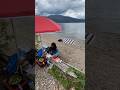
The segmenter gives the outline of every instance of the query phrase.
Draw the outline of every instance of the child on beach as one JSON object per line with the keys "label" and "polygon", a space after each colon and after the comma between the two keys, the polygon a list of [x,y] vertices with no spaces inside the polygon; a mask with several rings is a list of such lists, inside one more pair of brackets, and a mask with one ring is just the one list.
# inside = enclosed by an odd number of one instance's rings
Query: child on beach
{"label": "child on beach", "polygon": [[53,44],[52,42],[50,47],[44,47],[38,51],[37,56],[38,57],[42,57],[44,60],[45,64],[47,64],[49,66],[51,62],[50,62],[52,58],[54,58],[59,57],[60,53],[56,45],[57,44],[53,42]]}
{"label": "child on beach", "polygon": [[48,49],[47,53],[51,54],[53,57],[57,57],[61,54],[60,53],[56,45],[57,44],[53,42],[52,44],[51,42],[51,45]]}
{"label": "child on beach", "polygon": [[[56,45],[57,44],[53,42],[52,44],[51,42],[51,46],[46,49],[46,52],[52,56],[53,57],[59,57],[60,53]],[[47,63],[49,66],[50,62],[50,59],[47,59]]]}

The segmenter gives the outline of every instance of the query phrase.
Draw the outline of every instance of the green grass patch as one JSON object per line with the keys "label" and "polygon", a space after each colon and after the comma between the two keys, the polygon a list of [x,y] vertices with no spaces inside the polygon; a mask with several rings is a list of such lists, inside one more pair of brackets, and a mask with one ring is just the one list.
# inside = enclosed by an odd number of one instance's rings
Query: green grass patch
{"label": "green grass patch", "polygon": [[76,88],[74,89],[77,90],[84,90],[85,82],[85,75],[79,71],[71,67],[69,68],[67,72],[71,71],[75,73],[77,76],[77,78],[74,78],[61,71],[57,66],[53,65],[54,66],[50,69],[49,69],[48,73],[52,75],[54,78],[58,80],[60,84],[62,84],[65,89],[68,90],[72,87]]}

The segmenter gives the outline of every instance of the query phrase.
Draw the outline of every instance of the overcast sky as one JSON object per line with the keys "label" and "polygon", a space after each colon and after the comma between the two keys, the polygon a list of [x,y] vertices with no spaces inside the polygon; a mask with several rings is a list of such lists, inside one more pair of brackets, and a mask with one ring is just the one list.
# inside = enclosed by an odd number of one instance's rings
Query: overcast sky
{"label": "overcast sky", "polygon": [[37,15],[46,15],[44,16],[53,15],[55,14],[60,15],[69,16],[77,18],[85,18],[85,0],[36,0],[35,13]]}

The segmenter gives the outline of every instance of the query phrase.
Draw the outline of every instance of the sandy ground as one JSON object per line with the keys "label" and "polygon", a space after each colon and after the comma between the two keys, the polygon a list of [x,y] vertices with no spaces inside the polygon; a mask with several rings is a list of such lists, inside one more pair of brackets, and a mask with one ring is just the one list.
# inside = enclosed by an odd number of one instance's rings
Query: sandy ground
{"label": "sandy ground", "polygon": [[[79,70],[83,71],[84,73],[85,71],[85,49],[83,45],[85,44],[81,44],[78,48],[78,46],[74,46],[70,45],[60,42],[58,42],[58,40],[59,38],[55,36],[57,35],[51,34],[44,34],[40,37],[42,37],[42,45],[46,44],[46,45],[50,46],[51,43],[54,42],[58,45],[57,46],[61,53],[61,59],[71,65]],[[44,69],[37,66],[36,67],[36,90],[64,90],[64,88],[51,76],[47,73],[47,68],[44,68]]]}
{"label": "sandy ground", "polygon": [[50,46],[51,43],[54,42],[55,42],[57,46],[61,53],[61,59],[71,65],[77,68],[82,71],[85,71],[85,50],[83,42],[80,46],[81,47],[79,47],[75,45],[71,45],[60,42],[58,42],[59,37],[55,36],[57,35],[51,34],[43,34],[42,37],[42,43],[43,45],[46,44]]}

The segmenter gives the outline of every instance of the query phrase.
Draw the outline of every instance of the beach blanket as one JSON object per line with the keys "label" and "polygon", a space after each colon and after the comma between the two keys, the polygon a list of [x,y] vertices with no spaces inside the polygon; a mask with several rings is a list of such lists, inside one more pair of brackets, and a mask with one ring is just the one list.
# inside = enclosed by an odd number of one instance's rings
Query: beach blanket
{"label": "beach blanket", "polygon": [[62,60],[58,57],[54,57],[51,59],[55,62],[60,62]]}

